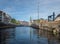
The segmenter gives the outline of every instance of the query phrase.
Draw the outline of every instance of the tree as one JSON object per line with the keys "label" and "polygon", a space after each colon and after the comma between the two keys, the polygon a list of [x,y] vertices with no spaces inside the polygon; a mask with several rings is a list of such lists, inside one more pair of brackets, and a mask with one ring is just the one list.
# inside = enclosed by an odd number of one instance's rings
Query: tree
{"label": "tree", "polygon": [[42,18],[40,18],[40,20],[45,20]]}
{"label": "tree", "polygon": [[14,19],[11,19],[12,24],[13,23],[16,23],[16,19],[12,18]]}
{"label": "tree", "polygon": [[13,18],[12,20],[11,18],[11,23],[13,23],[19,25],[20,25],[20,21],[17,21],[17,20]]}

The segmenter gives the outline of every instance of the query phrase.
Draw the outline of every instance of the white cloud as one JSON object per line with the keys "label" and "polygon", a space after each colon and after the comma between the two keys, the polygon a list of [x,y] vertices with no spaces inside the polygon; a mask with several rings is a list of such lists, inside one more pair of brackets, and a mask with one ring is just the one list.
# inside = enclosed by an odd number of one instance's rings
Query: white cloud
{"label": "white cloud", "polygon": [[[47,18],[47,16],[52,14],[52,12],[56,12],[56,14],[60,13],[60,4],[59,6],[60,2],[59,4],[60,0],[12,0],[14,1],[11,0],[12,2],[11,1],[12,5],[9,5],[3,9],[3,10],[12,15],[18,16],[22,17],[21,16],[25,18],[29,19],[30,15],[32,18],[33,19],[37,19],[38,15],[37,16],[38,12],[37,14],[37,7],[38,9],[37,5],[37,3],[38,5],[37,1],[41,2],[39,4],[40,4],[39,7],[40,5],[39,10],[40,14],[39,17],[42,18]],[[18,10],[19,8],[19,12]]]}
{"label": "white cloud", "polygon": [[60,2],[60,0],[41,0],[40,3],[40,4],[45,5],[49,4],[54,3]]}

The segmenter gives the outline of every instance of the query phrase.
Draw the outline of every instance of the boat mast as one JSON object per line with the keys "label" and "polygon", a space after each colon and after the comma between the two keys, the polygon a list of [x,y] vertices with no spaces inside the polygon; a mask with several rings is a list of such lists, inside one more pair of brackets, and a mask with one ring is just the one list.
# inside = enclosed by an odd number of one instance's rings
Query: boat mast
{"label": "boat mast", "polygon": [[39,17],[39,0],[37,2],[37,7],[38,19],[38,23],[40,29]]}

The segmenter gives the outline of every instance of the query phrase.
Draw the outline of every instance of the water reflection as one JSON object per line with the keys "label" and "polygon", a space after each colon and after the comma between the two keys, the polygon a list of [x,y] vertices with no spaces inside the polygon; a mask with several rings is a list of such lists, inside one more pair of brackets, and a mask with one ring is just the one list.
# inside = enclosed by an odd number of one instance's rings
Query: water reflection
{"label": "water reflection", "polygon": [[60,44],[59,40],[56,38],[57,37],[53,35],[52,32],[51,32],[44,30],[38,29],[40,30],[36,30],[36,32],[38,37],[37,38],[41,37],[46,38],[47,38],[48,42],[48,44]]}
{"label": "water reflection", "polygon": [[0,29],[0,37],[1,35],[0,40],[1,42],[0,43],[3,44],[12,44],[13,39],[14,41],[15,35],[15,28],[11,29]]}
{"label": "water reflection", "polygon": [[60,44],[60,43],[54,35],[50,32],[44,30],[38,29],[34,29],[30,27],[15,27],[17,28],[4,29],[0,29],[0,43],[3,44]]}

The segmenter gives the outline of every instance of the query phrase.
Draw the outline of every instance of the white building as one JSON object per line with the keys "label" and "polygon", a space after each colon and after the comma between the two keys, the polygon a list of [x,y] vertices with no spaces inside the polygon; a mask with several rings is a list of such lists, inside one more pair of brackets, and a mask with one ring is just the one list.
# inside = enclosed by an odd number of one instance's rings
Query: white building
{"label": "white building", "polygon": [[0,22],[10,23],[11,19],[11,17],[9,15],[2,11],[0,11]]}
{"label": "white building", "polygon": [[59,13],[55,20],[56,21],[60,21],[60,15]]}

